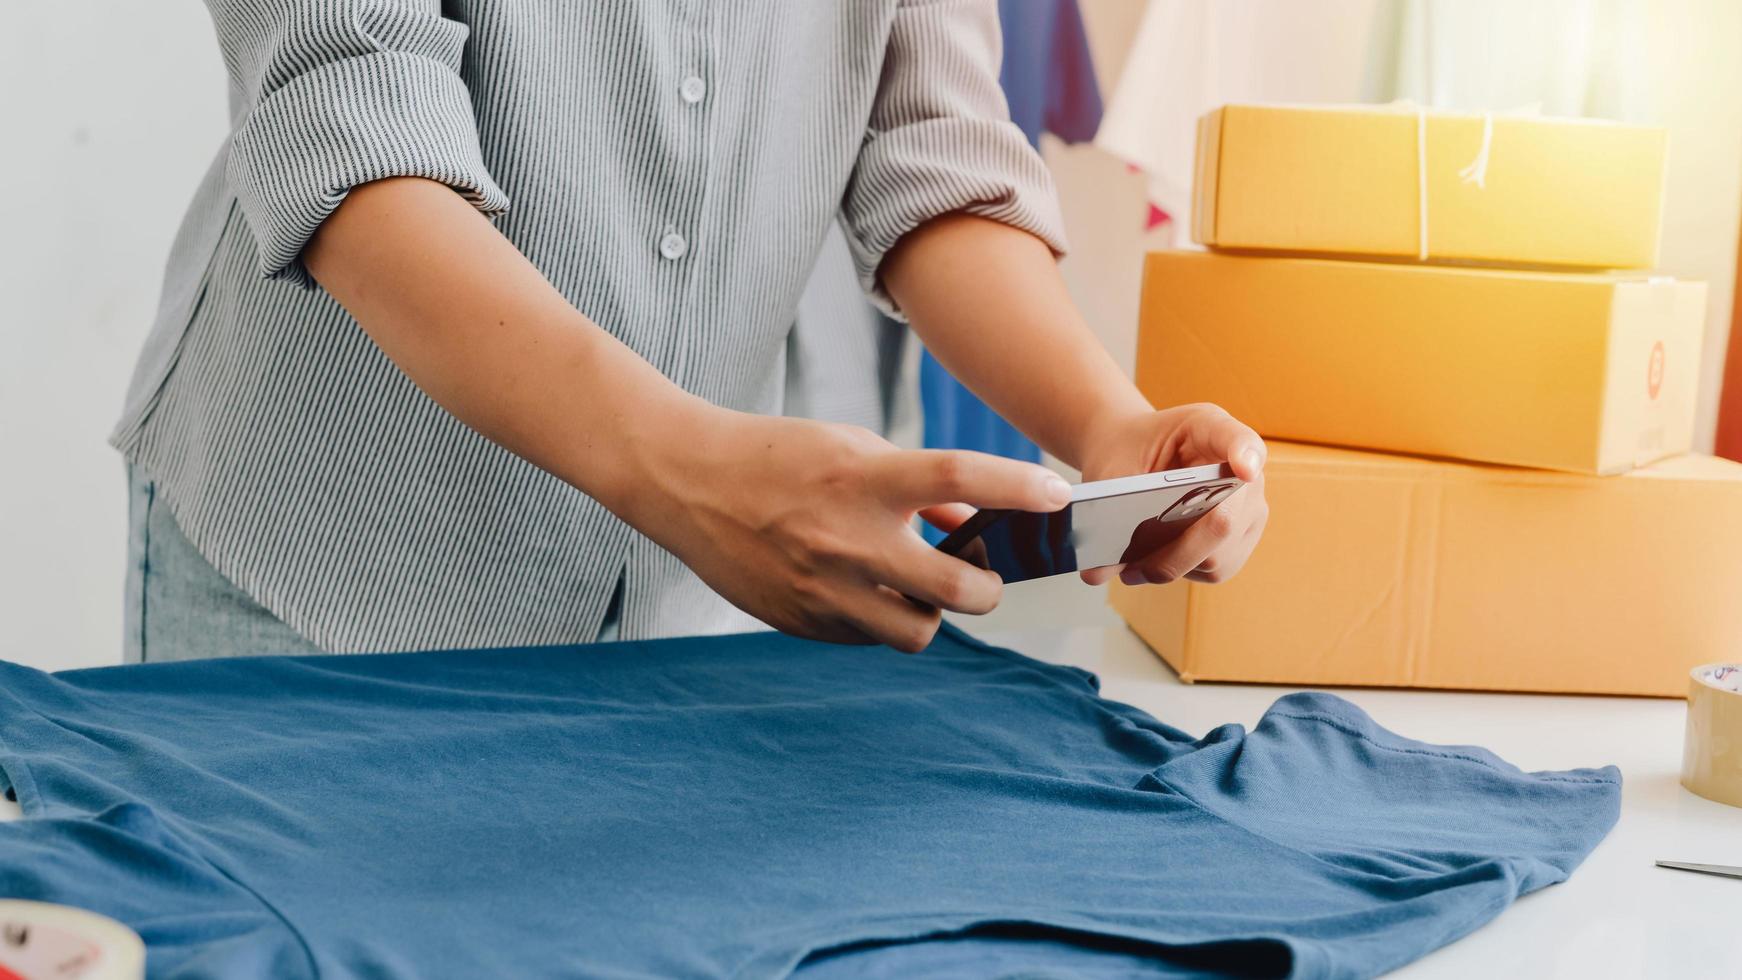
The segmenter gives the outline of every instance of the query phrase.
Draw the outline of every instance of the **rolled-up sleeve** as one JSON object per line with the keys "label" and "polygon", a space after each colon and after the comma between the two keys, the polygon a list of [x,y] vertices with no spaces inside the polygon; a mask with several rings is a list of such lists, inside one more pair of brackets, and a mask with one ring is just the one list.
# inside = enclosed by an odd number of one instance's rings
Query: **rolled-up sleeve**
{"label": "rolled-up sleeve", "polygon": [[468,27],[441,16],[436,0],[208,0],[233,83],[242,94],[243,109],[232,137],[227,175],[258,246],[262,275],[313,285],[300,257],[311,235],[354,186],[392,176],[418,176],[446,183],[486,215],[503,212],[508,198],[485,168],[470,96],[459,72]]}
{"label": "rolled-up sleeve", "polygon": [[895,316],[900,312],[880,281],[879,268],[885,254],[906,234],[932,218],[958,211],[996,220],[1035,235],[1061,255],[1066,247],[1056,191],[1044,163],[1012,121],[998,79],[1001,44],[995,0],[904,0],[895,13],[867,133],[843,199],[841,217],[862,286],[877,305]]}

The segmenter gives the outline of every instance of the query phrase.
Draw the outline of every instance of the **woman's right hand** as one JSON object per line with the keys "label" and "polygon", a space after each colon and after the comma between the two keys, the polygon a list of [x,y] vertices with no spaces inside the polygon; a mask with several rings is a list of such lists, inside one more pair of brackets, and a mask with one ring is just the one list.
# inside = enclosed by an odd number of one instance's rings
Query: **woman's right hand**
{"label": "woman's right hand", "polygon": [[730,602],[783,632],[841,643],[879,642],[910,653],[927,646],[939,625],[940,609],[979,614],[997,606],[1003,585],[997,575],[931,548],[912,527],[916,512],[948,530],[975,506],[1049,512],[1065,506],[1072,492],[1064,480],[1043,466],[974,452],[939,450],[902,451],[863,428],[805,420],[752,415],[708,407],[680,445],[668,446],[647,473],[655,489],[623,516],[680,559]]}
{"label": "woman's right hand", "polygon": [[952,528],[970,505],[1049,511],[1064,506],[1070,491],[1060,478],[1036,465],[967,452],[903,452],[863,429],[719,409],[674,384],[641,356],[575,309],[494,226],[448,186],[418,178],[391,178],[353,188],[304,252],[308,269],[420,389],[479,433],[588,494],[674,554],[728,600],[782,631],[843,642],[884,642],[906,651],[923,648],[938,627],[938,607],[977,614],[996,606],[1002,585],[997,576],[929,548],[910,526],[912,514],[927,507],[933,523]]}

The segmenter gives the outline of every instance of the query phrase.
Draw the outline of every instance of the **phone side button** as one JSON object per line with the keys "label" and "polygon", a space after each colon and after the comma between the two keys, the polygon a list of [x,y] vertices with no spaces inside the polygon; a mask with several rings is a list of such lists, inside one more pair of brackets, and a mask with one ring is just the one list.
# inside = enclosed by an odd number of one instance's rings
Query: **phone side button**
{"label": "phone side button", "polygon": [[1197,475],[1191,472],[1179,472],[1175,473],[1166,473],[1162,475],[1165,483],[1181,482],[1193,479]]}

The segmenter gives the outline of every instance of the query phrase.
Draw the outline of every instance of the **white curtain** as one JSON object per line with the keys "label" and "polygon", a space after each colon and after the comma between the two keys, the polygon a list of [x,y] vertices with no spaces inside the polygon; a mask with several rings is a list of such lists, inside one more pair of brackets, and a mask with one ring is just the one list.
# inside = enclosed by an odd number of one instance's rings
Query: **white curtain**
{"label": "white curtain", "polygon": [[1649,121],[1646,0],[1151,0],[1095,144],[1146,172],[1151,202],[1172,216],[1176,244],[1188,238],[1196,118],[1227,103],[1381,103],[1403,98],[1435,108],[1474,111],[1539,110],[1546,114]]}
{"label": "white curtain", "polygon": [[1189,224],[1196,119],[1212,108],[1234,102],[1345,103],[1390,99],[1380,88],[1382,71],[1390,71],[1391,58],[1375,64],[1375,52],[1387,50],[1394,32],[1388,0],[1151,0],[1096,139],[1096,145],[1146,172],[1151,202],[1170,215],[1177,238],[1183,241]]}
{"label": "white curtain", "polygon": [[1648,122],[1651,116],[1647,43],[1649,9],[1643,0],[1403,0],[1393,33],[1390,78],[1381,82],[1391,96],[1436,108],[1469,111],[1500,111],[1535,108],[1545,115],[1598,117],[1627,122]]}

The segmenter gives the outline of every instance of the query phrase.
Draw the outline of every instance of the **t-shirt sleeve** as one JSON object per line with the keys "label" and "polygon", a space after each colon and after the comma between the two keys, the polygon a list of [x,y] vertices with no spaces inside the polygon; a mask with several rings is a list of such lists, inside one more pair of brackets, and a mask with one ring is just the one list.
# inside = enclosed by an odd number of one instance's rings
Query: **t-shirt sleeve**
{"label": "t-shirt sleeve", "polygon": [[903,236],[925,222],[948,213],[962,212],[996,220],[1038,236],[1060,255],[1066,247],[1057,196],[1045,164],[1011,120],[998,80],[1000,40],[996,7],[992,0],[907,0],[895,12],[868,128],[843,200],[841,216],[860,282],[875,303],[891,315],[901,315],[879,279],[881,260]]}
{"label": "t-shirt sleeve", "polygon": [[238,977],[313,978],[315,965],[293,929],[257,896],[184,846],[146,806],[119,804],[89,818],[39,818],[0,824],[0,896],[78,907],[112,918],[139,933],[147,948],[147,974],[152,977]]}
{"label": "t-shirt sleeve", "polygon": [[1158,768],[1151,780],[1261,837],[1345,868],[1390,879],[1427,878],[1498,860],[1513,869],[1518,895],[1565,879],[1603,838],[1619,817],[1620,774],[1614,767],[1526,773],[1481,747],[1426,744],[1391,733],[1346,700],[1308,691],[1280,698],[1251,733],[1236,725],[1223,726],[1204,738],[1198,749]]}
{"label": "t-shirt sleeve", "polygon": [[434,0],[208,0],[226,65],[243,108],[231,143],[227,176],[258,246],[261,274],[313,286],[300,255],[314,232],[356,185],[393,176],[418,176],[446,183],[486,215],[504,212],[509,199],[485,168],[471,98],[459,72],[467,26],[442,17]]}

